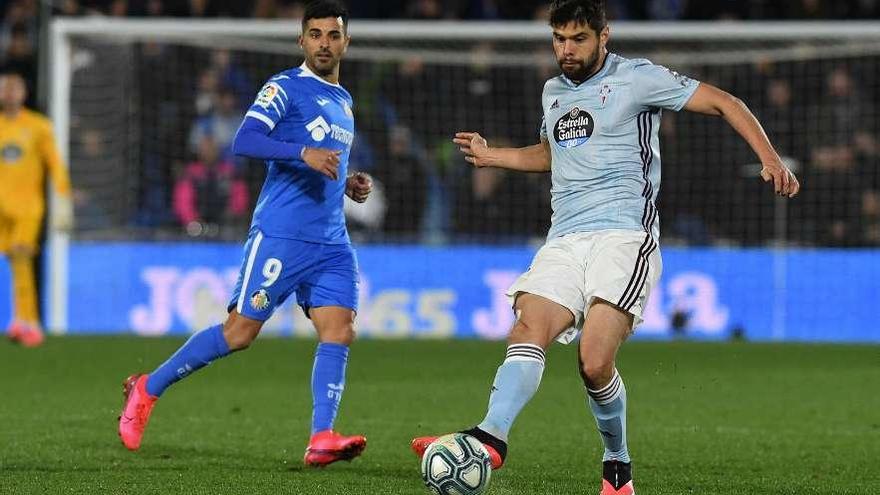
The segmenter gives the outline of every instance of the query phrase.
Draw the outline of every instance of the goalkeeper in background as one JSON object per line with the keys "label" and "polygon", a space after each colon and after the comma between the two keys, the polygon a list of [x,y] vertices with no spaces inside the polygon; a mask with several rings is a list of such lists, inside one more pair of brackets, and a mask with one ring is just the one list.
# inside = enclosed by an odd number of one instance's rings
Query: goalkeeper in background
{"label": "goalkeeper in background", "polygon": [[53,135],[51,122],[41,114],[23,107],[27,97],[27,88],[23,77],[16,72],[0,72],[0,161],[0,253],[7,257],[11,268],[14,297],[14,316],[6,335],[13,341],[29,347],[39,346],[44,340],[38,313],[34,266],[34,259],[38,252],[38,241],[46,208],[45,179],[48,171],[59,199],[54,217],[56,229],[68,230],[72,222],[72,211],[70,199],[70,181],[57,149]]}

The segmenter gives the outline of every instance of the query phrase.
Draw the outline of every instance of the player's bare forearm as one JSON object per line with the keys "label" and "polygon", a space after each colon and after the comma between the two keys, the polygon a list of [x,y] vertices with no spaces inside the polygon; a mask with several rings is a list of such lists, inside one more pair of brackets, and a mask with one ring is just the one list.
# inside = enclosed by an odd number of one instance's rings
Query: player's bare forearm
{"label": "player's bare forearm", "polygon": [[550,171],[550,160],[549,153],[546,149],[545,144],[538,144],[520,148],[489,148],[489,154],[486,159],[490,164],[486,166],[489,166],[524,172],[546,172]]}
{"label": "player's bare forearm", "polygon": [[546,172],[550,170],[551,158],[549,145],[546,141],[533,145],[521,148],[497,148],[489,147],[487,141],[477,133],[471,132],[458,132],[453,140],[455,144],[459,145],[461,152],[465,154],[465,160],[477,167],[492,167],[527,172]]}
{"label": "player's bare forearm", "polygon": [[775,192],[781,195],[792,197],[796,195],[799,190],[800,186],[794,175],[782,162],[760,123],[744,102],[738,98],[726,92],[708,84],[702,83],[685,106],[685,110],[722,117],[749,145],[759,158],[763,166],[761,175],[765,182],[773,181]]}

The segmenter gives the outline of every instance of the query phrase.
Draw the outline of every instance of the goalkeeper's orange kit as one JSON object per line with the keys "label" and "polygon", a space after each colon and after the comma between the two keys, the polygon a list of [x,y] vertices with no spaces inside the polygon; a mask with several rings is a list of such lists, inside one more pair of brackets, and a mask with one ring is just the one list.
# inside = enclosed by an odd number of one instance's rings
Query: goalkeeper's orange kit
{"label": "goalkeeper's orange kit", "polygon": [[38,324],[34,278],[32,265],[46,207],[45,184],[47,171],[58,194],[68,198],[70,194],[70,180],[66,169],[63,165],[54,140],[51,121],[36,112],[22,108],[14,118],[0,112],[0,253],[8,257],[11,265],[15,296],[16,320]]}

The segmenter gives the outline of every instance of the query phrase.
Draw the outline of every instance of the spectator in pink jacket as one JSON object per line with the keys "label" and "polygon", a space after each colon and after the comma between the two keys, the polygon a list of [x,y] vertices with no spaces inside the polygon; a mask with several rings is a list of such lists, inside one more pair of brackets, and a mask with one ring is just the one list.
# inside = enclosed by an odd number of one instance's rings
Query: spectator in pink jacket
{"label": "spectator in pink jacket", "polygon": [[174,188],[173,207],[176,218],[189,234],[195,236],[217,233],[221,227],[238,225],[247,220],[249,197],[248,189],[245,181],[238,177],[233,163],[220,159],[220,151],[213,137],[205,134],[200,140],[196,160],[186,165],[177,179]]}

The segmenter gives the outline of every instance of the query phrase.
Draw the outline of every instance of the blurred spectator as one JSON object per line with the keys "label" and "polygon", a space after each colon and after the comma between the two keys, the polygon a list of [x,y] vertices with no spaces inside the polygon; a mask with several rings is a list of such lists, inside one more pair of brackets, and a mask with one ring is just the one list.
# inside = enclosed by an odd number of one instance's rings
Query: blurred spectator
{"label": "blurred spectator", "polygon": [[76,231],[90,231],[104,229],[119,223],[121,211],[119,206],[126,203],[128,195],[125,172],[124,168],[115,163],[105,144],[105,137],[98,129],[87,129],[75,133],[76,139],[71,144],[71,176],[76,178],[73,185],[73,194],[74,208],[77,216]]}
{"label": "blurred spectator", "polygon": [[[549,191],[549,183],[540,178],[545,176],[510,172],[502,169],[474,167],[462,161],[460,166],[464,168],[466,176],[457,180],[457,194],[455,198],[453,215],[456,233],[463,235],[467,239],[486,242],[509,242],[513,240],[545,235],[550,212],[543,203],[541,194],[532,187],[541,187]],[[511,142],[500,138],[486,138],[493,146],[506,147],[511,146]]]}
{"label": "blurred spectator", "polygon": [[684,12],[684,18],[692,20],[706,20],[723,19],[727,20],[738,19],[744,19],[748,17],[750,2],[745,2],[741,0],[712,0],[706,1],[687,2]]}
{"label": "blurred spectator", "polygon": [[205,136],[200,140],[197,160],[186,165],[175,184],[173,198],[173,209],[177,220],[187,231],[191,235],[200,235],[211,231],[210,226],[219,224],[228,225],[236,225],[247,221],[249,201],[247,184],[236,175],[235,167],[230,162],[221,160],[218,146],[210,136]]}
{"label": "blurred spectator", "polygon": [[497,242],[502,240],[498,236],[522,235],[519,228],[521,217],[525,212],[521,205],[517,205],[511,189],[512,174],[506,170],[491,168],[478,168],[470,167],[467,178],[459,181],[458,194],[455,201],[454,219],[456,232],[474,240],[486,240],[493,239]]}
{"label": "blurred spectator", "polygon": [[802,152],[805,145],[802,140],[803,133],[799,126],[805,117],[798,103],[794,101],[790,80],[778,77],[771,79],[765,83],[766,97],[766,103],[760,113],[762,123],[772,140],[774,145],[781,156],[792,156],[802,161],[805,157]]}
{"label": "blurred spectator", "polygon": [[445,14],[444,10],[441,4],[440,0],[411,0],[406,12],[407,12],[407,17],[414,19],[427,20],[435,20],[443,18]]}
{"label": "blurred spectator", "polygon": [[248,105],[253,97],[255,92],[251,79],[245,71],[238,64],[234,62],[232,54],[229,50],[214,50],[211,55],[210,67],[216,74],[219,83],[222,87],[230,89],[239,101],[240,105]]}
{"label": "blurred spectator", "polygon": [[844,144],[819,147],[814,149],[809,169],[803,177],[803,183],[809,185],[809,195],[805,197],[799,212],[802,218],[804,233],[809,236],[814,236],[809,241],[829,246],[855,246],[861,244],[860,210],[862,205],[861,186],[856,171],[855,154],[853,148]]}
{"label": "blurred spectator", "polygon": [[206,137],[210,137],[218,147],[221,159],[233,163],[235,159],[231,149],[232,141],[243,117],[236,98],[232,91],[226,88],[221,88],[217,95],[216,104],[209,113],[198,118],[192,126],[189,137],[189,148],[194,154],[200,152],[202,144]]}
{"label": "blurred spectator", "polygon": [[862,195],[862,244],[868,246],[880,246],[880,191],[876,190],[865,190]]}
{"label": "blurred spectator", "polygon": [[[391,126],[401,122],[430,143],[448,137],[450,122],[455,122],[458,109],[448,78],[442,77],[442,68],[436,66],[428,67],[420,56],[412,56],[396,65],[394,76],[385,79],[382,92],[389,106],[383,109]],[[430,108],[430,112],[424,111]]]}
{"label": "blurred spectator", "polygon": [[250,17],[253,12],[253,2],[238,0],[190,0],[190,6],[192,15],[199,17]]}
{"label": "blurred spectator", "polygon": [[539,21],[546,23],[549,23],[549,3],[545,2],[541,2],[533,9],[531,17],[532,20]]}
{"label": "blurred spectator", "polygon": [[189,0],[127,0],[126,11],[128,16],[174,17],[190,16]]}
{"label": "blurred spectator", "polygon": [[220,89],[220,80],[218,72],[212,67],[201,72],[198,78],[196,87],[195,96],[193,100],[196,114],[200,116],[209,115],[217,105],[218,96]]}
{"label": "blurred spectator", "polygon": [[388,207],[385,214],[383,225],[384,232],[396,236],[411,235],[419,232],[426,205],[427,181],[424,166],[415,156],[412,149],[413,141],[410,129],[404,126],[395,126],[389,132],[387,156],[383,159],[376,172],[376,178],[383,184]]}
{"label": "blurred spectator", "polygon": [[[457,79],[452,82],[460,91],[464,90],[460,103],[461,109],[457,120],[459,128],[477,129],[486,134],[503,136],[515,139],[521,136],[511,136],[510,122],[521,122],[527,117],[510,114],[519,106],[514,103],[526,95],[520,94],[523,87],[520,83],[523,71],[515,67],[492,63],[498,55],[491,44],[486,42],[473,44],[469,54],[469,64],[465,71],[456,71]],[[538,93],[541,86],[529,89],[533,94]],[[530,118],[541,110],[537,106],[529,116]],[[448,124],[445,132],[449,133]]]}
{"label": "blurred spectator", "polygon": [[[630,0],[629,2],[632,14],[634,19],[653,19],[663,21],[669,21],[680,20],[684,15],[687,4],[687,0],[650,0],[647,2],[637,2]],[[639,9],[638,4],[646,4],[644,9]]]}
{"label": "blurred spectator", "polygon": [[13,27],[23,27],[30,42],[36,43],[38,36],[38,5],[37,0],[11,0],[4,2],[0,2],[0,12],[3,16],[3,39],[5,40],[8,34],[8,30]]}
{"label": "blurred spectator", "polygon": [[305,5],[305,1],[300,1],[280,0],[277,9],[277,16],[283,18],[296,19],[300,19],[304,16]]}
{"label": "blurred spectator", "polygon": [[[4,67],[21,75],[25,80],[28,87],[36,87],[37,65],[35,50],[35,45],[32,39],[31,31],[26,23],[22,22],[10,25],[3,33],[4,45],[2,53],[2,63]],[[25,104],[30,107],[34,106],[36,90],[28,93],[28,98]]]}

